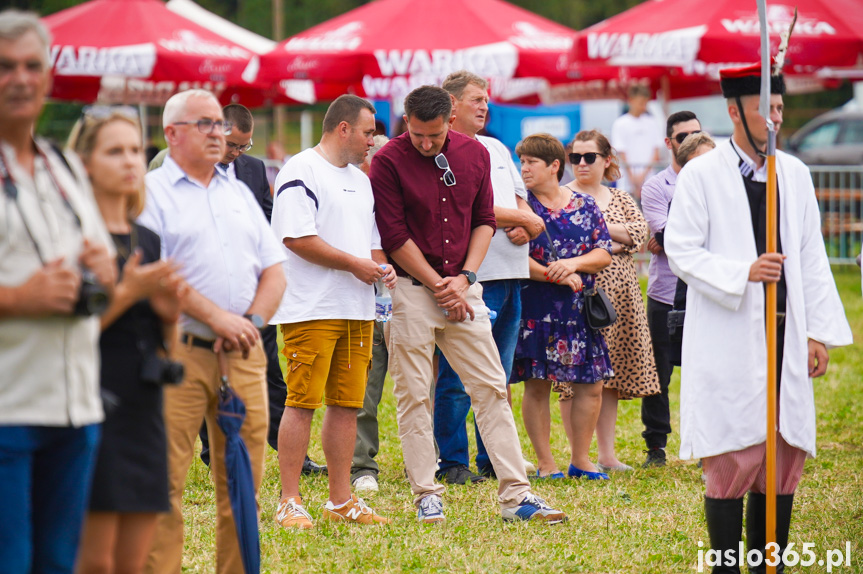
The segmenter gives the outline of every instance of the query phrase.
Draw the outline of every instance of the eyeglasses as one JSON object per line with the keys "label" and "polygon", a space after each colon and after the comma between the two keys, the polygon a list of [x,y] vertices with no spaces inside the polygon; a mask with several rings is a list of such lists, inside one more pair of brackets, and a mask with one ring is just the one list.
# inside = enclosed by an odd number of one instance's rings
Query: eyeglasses
{"label": "eyeglasses", "polygon": [[587,165],[591,165],[595,163],[597,157],[605,157],[605,155],[600,153],[594,152],[583,153],[585,154],[575,153],[569,153],[569,159],[572,165],[580,165],[582,157]]}
{"label": "eyeglasses", "polygon": [[693,134],[698,134],[703,132],[700,130],[689,132],[681,132],[674,136],[675,141],[679,144],[682,144],[686,137]]}
{"label": "eyeglasses", "polygon": [[217,127],[220,130],[226,135],[230,135],[232,130],[232,125],[230,122],[219,120],[214,120],[207,118],[206,118],[195,121],[187,121],[175,122],[171,125],[196,125],[200,133],[205,134],[212,134]]}
{"label": "eyeglasses", "polygon": [[448,161],[443,153],[439,153],[434,159],[438,168],[445,170],[443,176],[443,180],[446,186],[451,187],[456,185],[455,175],[450,168]]}
{"label": "eyeglasses", "polygon": [[139,121],[139,117],[138,110],[132,106],[124,105],[107,105],[97,104],[82,107],[82,117],[97,120],[101,120],[109,118],[113,116],[118,115],[132,120]]}
{"label": "eyeglasses", "polygon": [[253,145],[253,141],[250,139],[249,143],[244,145],[240,145],[227,141],[226,145],[229,150],[234,150],[240,153],[243,153],[249,150]]}

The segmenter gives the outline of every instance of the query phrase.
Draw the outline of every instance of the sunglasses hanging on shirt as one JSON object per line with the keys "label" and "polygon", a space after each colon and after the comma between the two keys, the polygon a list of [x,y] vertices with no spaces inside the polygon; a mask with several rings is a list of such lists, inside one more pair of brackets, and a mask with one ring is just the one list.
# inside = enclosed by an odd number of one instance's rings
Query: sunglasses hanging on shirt
{"label": "sunglasses hanging on shirt", "polygon": [[434,159],[438,168],[445,170],[443,176],[443,180],[446,186],[451,187],[456,185],[456,181],[455,176],[450,167],[447,159],[443,153],[439,153]]}

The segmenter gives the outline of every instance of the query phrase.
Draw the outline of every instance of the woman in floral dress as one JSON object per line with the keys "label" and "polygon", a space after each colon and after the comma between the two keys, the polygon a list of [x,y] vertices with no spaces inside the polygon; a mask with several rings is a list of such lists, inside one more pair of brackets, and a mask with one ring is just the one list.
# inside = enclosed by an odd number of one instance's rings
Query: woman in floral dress
{"label": "woman in floral dress", "polygon": [[598,451],[597,464],[601,471],[631,471],[632,467],[623,463],[617,458],[615,448],[615,434],[619,399],[628,399],[656,394],[660,390],[644,304],[632,254],[639,250],[648,233],[648,226],[639,208],[626,191],[605,187],[602,182],[616,179],[619,175],[618,160],[606,137],[597,130],[578,132],[570,146],[570,160],[575,178],[567,187],[573,191],[589,195],[603,214],[611,237],[613,258],[611,265],[597,275],[596,281],[606,292],[617,313],[617,321],[602,331],[609,349],[614,376],[606,381],[602,395],[602,405],[596,429]]}
{"label": "woman in floral dress", "polygon": [[565,149],[557,139],[547,134],[538,134],[524,139],[515,150],[521,160],[522,174],[531,208],[544,219],[547,232],[530,241],[530,280],[524,281],[522,288],[522,323],[514,361],[514,378],[525,381],[523,405],[524,422],[538,459],[538,476],[561,478],[549,446],[550,430],[549,394],[552,386],[569,397],[568,420],[564,422],[572,449],[568,476],[607,479],[587,457],[601,403],[602,381],[613,375],[607,348],[602,335],[589,327],[586,320],[583,287],[593,287],[595,274],[611,263],[611,241],[603,217],[592,198],[559,186],[565,159]]}

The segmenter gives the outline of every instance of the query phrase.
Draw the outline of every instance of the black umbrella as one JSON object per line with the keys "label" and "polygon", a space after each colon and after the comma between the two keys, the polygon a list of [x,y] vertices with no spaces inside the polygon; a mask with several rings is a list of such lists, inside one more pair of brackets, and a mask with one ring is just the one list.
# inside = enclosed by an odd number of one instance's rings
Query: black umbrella
{"label": "black umbrella", "polygon": [[227,359],[224,351],[217,354],[221,376],[220,396],[217,415],[217,423],[225,435],[225,464],[228,490],[245,574],[260,574],[260,544],[258,526],[258,511],[250,459],[247,448],[240,435],[240,430],[244,420],[246,411],[244,403],[229,384],[227,364]]}

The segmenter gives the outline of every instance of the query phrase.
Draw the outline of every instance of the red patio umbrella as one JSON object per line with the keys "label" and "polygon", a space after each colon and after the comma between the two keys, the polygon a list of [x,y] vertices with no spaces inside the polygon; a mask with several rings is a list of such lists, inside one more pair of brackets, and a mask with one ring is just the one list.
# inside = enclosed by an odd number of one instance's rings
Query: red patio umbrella
{"label": "red patio umbrella", "polygon": [[247,85],[256,78],[258,59],[249,51],[171,11],[159,0],[93,0],[45,17],[43,21],[53,36],[50,54],[54,73],[54,84],[51,97],[60,100],[161,104],[175,92],[194,87],[206,88],[219,96],[229,87]]}
{"label": "red patio umbrella", "polygon": [[439,84],[449,73],[464,68],[492,80],[492,98],[510,100],[533,94],[555,79],[565,79],[565,64],[575,31],[500,0],[376,0],[283,41],[273,52],[262,57],[261,81],[282,93],[307,101],[331,99],[347,92],[373,98],[400,99],[416,86],[429,83]]}
{"label": "red patio umbrella", "polygon": [[[578,69],[586,70],[581,81],[621,73],[609,71],[607,67],[626,68],[628,76],[646,78],[655,82],[665,76],[670,83],[672,97],[687,97],[700,91],[718,92],[718,73],[720,69],[759,61],[759,23],[755,2],[748,0],[649,0],[631,9],[579,32],[573,49],[571,75],[578,75]],[[810,91],[822,86],[825,79],[841,77],[863,77],[863,12],[859,0],[786,0],[768,5],[767,16],[769,24],[771,54],[776,55],[781,33],[790,26],[796,5],[799,15],[786,58],[784,70],[789,82],[789,91]]]}

